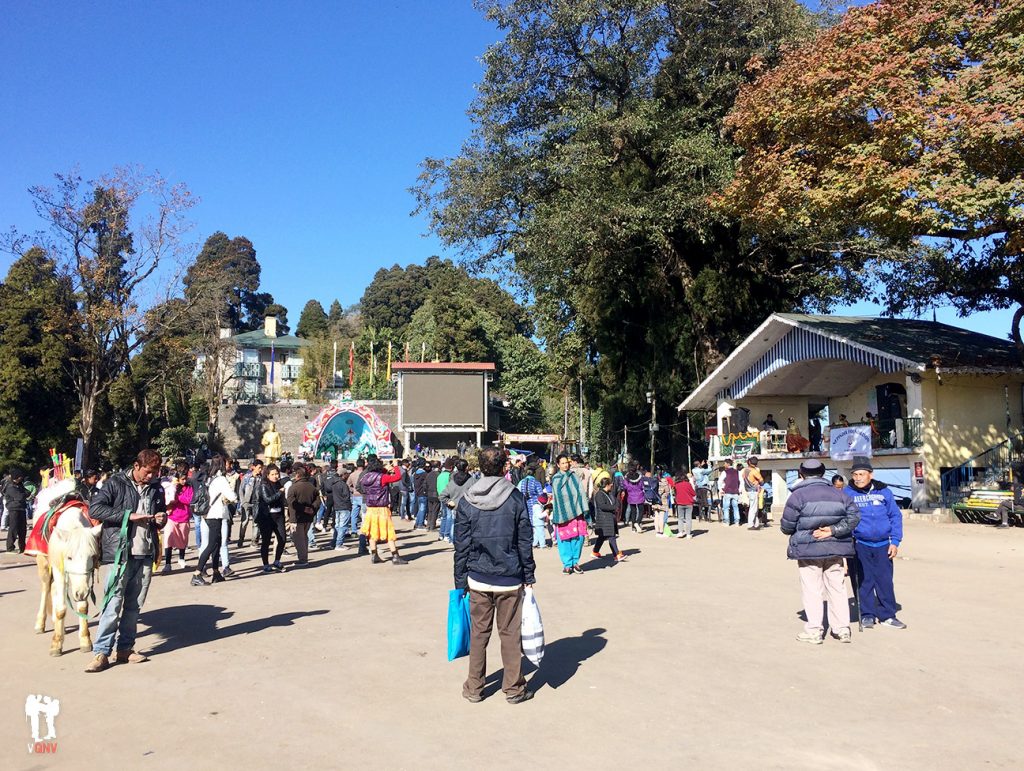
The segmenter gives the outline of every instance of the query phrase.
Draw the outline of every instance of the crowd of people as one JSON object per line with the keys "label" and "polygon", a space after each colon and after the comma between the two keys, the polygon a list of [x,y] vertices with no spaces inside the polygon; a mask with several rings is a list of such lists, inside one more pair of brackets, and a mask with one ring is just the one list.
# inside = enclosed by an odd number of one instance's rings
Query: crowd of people
{"label": "crowd of people", "polygon": [[[645,469],[634,461],[622,467],[593,465],[578,456],[560,455],[554,464],[486,447],[469,459],[456,455],[439,461],[419,457],[385,462],[373,455],[348,463],[250,462],[246,468],[223,456],[166,466],[154,450],[141,451],[130,469],[115,474],[77,474],[79,495],[90,502],[90,516],[102,524],[101,559],[111,574],[88,672],[101,672],[115,662],[134,663],[147,660],[134,650],[136,624],[155,569],[160,575],[188,569],[188,551],[195,549],[191,586],[202,587],[232,579],[234,562],[251,537],[265,574],[309,565],[309,549],[356,550],[357,555],[379,565],[384,545],[391,565],[407,565],[398,548],[395,516],[453,546],[455,587],[469,593],[473,635],[464,697],[478,702],[483,684],[486,642],[495,621],[502,640],[506,696],[512,704],[528,699],[514,643],[524,588],[534,583],[534,551],[555,547],[565,575],[579,575],[586,544],[597,561],[606,543],[616,564],[627,560],[618,540],[623,529],[643,535],[652,521],[655,537],[692,538],[694,518],[708,520],[715,509],[726,527],[739,524],[742,509],[751,530],[767,526],[765,481],[755,456],[714,470],[705,462],[675,471]],[[858,582],[862,626],[906,627],[897,617],[892,565],[902,540],[902,515],[886,485],[874,480],[870,460],[856,459],[848,485],[840,476],[826,483],[821,461],[804,460],[780,521],[782,532],[790,536],[787,556],[797,561],[807,620],[799,641],[820,644],[824,636],[824,606],[828,609],[828,628],[841,643],[851,641],[845,577],[848,567]],[[14,469],[2,485],[9,549],[23,548],[32,495],[23,473]],[[295,554],[287,568],[283,559],[287,550]]]}

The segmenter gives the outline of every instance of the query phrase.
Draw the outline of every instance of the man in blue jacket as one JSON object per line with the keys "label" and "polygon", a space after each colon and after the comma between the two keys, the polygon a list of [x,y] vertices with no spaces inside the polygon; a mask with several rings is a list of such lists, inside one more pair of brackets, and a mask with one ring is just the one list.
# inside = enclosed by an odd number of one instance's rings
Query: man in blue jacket
{"label": "man in blue jacket", "polygon": [[500,639],[504,674],[502,687],[508,703],[517,704],[533,698],[521,673],[522,653],[521,627],[524,586],[531,587],[535,580],[535,564],[532,551],[532,526],[525,496],[504,478],[505,452],[497,447],[486,447],[479,452],[479,463],[482,476],[470,487],[459,502],[455,526],[455,547],[454,576],[455,588],[469,592],[471,630],[468,677],[463,687],[463,697],[474,704],[482,700],[486,674],[486,648],[496,619]]}
{"label": "man in blue jacket", "polygon": [[808,459],[799,466],[800,482],[794,486],[785,506],[781,522],[781,531],[790,536],[787,557],[797,559],[806,618],[805,630],[797,637],[797,641],[821,645],[823,636],[823,597],[827,603],[830,632],[842,643],[851,643],[849,607],[844,576],[844,561],[855,554],[852,534],[859,521],[859,510],[843,493],[823,479],[824,467],[817,459]]}
{"label": "man in blue jacket", "polygon": [[893,561],[897,554],[903,537],[902,514],[886,484],[873,479],[873,468],[868,458],[856,457],[852,466],[851,483],[843,490],[857,505],[861,514],[860,522],[854,532],[857,557],[856,565],[860,586],[861,621],[864,628],[872,628],[879,619],[881,626],[893,629],[905,629],[906,625],[896,618],[896,603],[893,580]]}

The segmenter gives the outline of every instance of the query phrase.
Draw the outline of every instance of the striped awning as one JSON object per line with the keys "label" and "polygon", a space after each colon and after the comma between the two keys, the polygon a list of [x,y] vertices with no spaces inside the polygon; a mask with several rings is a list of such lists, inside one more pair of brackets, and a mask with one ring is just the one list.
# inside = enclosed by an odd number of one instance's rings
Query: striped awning
{"label": "striped awning", "polygon": [[825,336],[800,327],[794,327],[751,366],[743,372],[728,386],[718,392],[718,398],[743,398],[759,382],[774,372],[795,363],[813,360],[834,360],[847,361],[871,367],[887,374],[904,370],[913,363],[901,359],[887,356],[844,341]]}

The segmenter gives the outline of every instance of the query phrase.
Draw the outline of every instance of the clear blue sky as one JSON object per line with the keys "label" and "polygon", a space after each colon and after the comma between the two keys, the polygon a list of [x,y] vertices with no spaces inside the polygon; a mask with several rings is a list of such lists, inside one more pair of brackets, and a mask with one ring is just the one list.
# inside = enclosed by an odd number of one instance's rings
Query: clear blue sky
{"label": "clear blue sky", "polygon": [[[202,200],[192,215],[198,243],[215,230],[251,238],[263,268],[263,288],[288,307],[293,326],[306,299],[355,304],[377,268],[420,261],[442,251],[435,239],[423,237],[426,221],[408,216],[415,204],[409,192],[423,157],[454,154],[470,130],[466,111],[482,72],[478,58],[499,35],[473,8],[470,0],[414,0],[282,3],[257,0],[90,2],[8,2],[0,30],[0,170],[0,227],[31,231],[41,227],[25,190],[77,165],[86,179],[133,162],[187,184]],[[951,312],[940,311],[939,318],[1004,338],[1011,313],[987,314],[959,322]],[[12,259],[0,254],[0,276]]]}

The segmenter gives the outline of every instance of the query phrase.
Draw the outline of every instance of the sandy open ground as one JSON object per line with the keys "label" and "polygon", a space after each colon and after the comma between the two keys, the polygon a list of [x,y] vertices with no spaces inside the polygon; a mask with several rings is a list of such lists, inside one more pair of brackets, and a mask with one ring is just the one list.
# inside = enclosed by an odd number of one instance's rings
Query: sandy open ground
{"label": "sandy open ground", "polygon": [[[409,566],[375,565],[351,552],[316,551],[311,567],[278,575],[260,575],[251,548],[237,555],[238,578],[216,586],[192,588],[187,571],[156,577],[141,619],[138,646],[152,661],[88,676],[72,630],[62,658],[48,657],[48,637],[32,633],[38,594],[35,567],[23,558],[0,554],[0,654],[4,663],[0,701],[0,744],[3,769],[116,767],[128,769],[323,768],[670,768],[947,768],[1020,767],[1023,763],[1018,725],[1024,676],[1020,587],[1024,563],[1024,531],[910,522],[896,573],[897,595],[908,630],[854,631],[854,644],[798,644],[800,600],[796,566],[785,559],[785,539],[775,527],[759,533],[712,523],[690,542],[623,533],[621,541],[632,557],[623,565],[588,560],[584,576],[562,576],[554,549],[539,553],[537,594],[549,642],[541,669],[530,675],[537,698],[523,705],[509,706],[497,689],[500,666],[495,635],[490,646],[490,698],[473,706],[460,697],[466,659],[448,663],[445,654],[445,618],[452,571],[451,550],[424,533],[401,533]],[[29,693],[50,695],[61,701],[56,755],[30,755],[25,700]]]}

